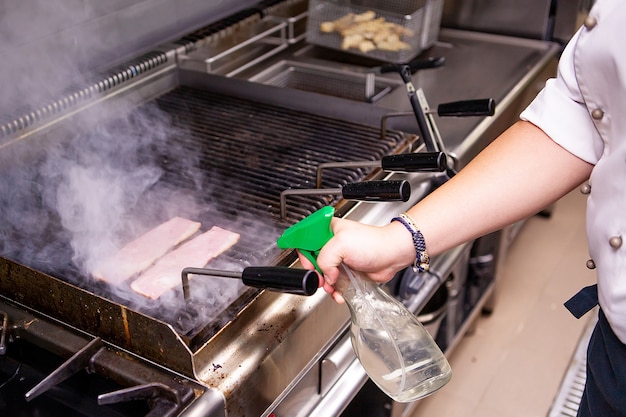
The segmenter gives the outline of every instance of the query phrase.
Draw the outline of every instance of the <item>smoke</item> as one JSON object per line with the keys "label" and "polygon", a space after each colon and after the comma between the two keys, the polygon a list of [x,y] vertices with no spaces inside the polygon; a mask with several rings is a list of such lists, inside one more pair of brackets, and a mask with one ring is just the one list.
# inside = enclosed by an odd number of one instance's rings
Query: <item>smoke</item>
{"label": "smoke", "polygon": [[151,186],[156,183],[162,173],[159,168],[150,166],[137,168],[128,172],[118,167],[112,166],[106,161],[96,161],[96,165],[85,165],[67,160],[67,165],[58,173],[61,177],[59,185],[52,197],[63,226],[72,235],[71,244],[74,251],[73,262],[78,265],[84,265],[84,269],[88,271],[92,270],[96,260],[101,259],[116,248],[121,231],[126,230],[136,222],[128,220],[128,211],[136,205],[136,200]]}
{"label": "smoke", "polygon": [[0,66],[0,88],[3,92],[0,96],[0,119],[9,114],[17,114],[26,109],[45,103],[53,97],[57,98],[60,92],[71,84],[81,82],[81,67],[86,63],[81,59],[82,55],[77,32],[67,29],[84,17],[84,9],[78,5],[76,1],[60,2],[44,2],[39,1],[36,6],[31,2],[4,2],[0,7],[0,54],[2,64]]}
{"label": "smoke", "polygon": [[[84,129],[69,140],[51,146],[41,167],[42,193],[42,203],[57,215],[65,233],[69,233],[73,255],[72,260],[86,275],[90,272],[97,261],[117,250],[129,239],[173,215],[175,208],[163,203],[170,201],[170,190],[154,187],[165,174],[164,158],[180,159],[181,152],[174,139],[186,133],[171,124],[167,114],[161,111],[154,105],[145,105],[126,115],[107,116],[99,112],[105,122],[84,120],[85,125],[94,128]],[[190,209],[197,208],[193,198],[195,184],[192,180],[188,196],[179,198],[189,215],[196,216]],[[193,157],[186,156],[187,165],[186,169],[193,178],[194,163]]]}
{"label": "smoke", "polygon": [[[238,220],[231,217],[225,222],[205,206],[206,200],[199,202],[196,196],[210,194],[211,181],[206,167],[198,168],[198,155],[183,146],[189,133],[152,101],[137,108],[116,98],[115,104],[99,103],[97,111],[73,116],[71,123],[66,120],[36,136],[5,147],[0,142],[0,255],[94,291],[91,271],[97,263],[143,233],[174,216],[179,216],[202,222],[204,230],[215,223],[227,227]],[[73,86],[82,85],[96,69],[136,55],[118,52],[128,47],[129,39],[116,39],[117,26],[94,24],[96,13],[89,8],[101,2],[70,1],[59,3],[36,2],[40,7],[32,7],[31,2],[11,2],[0,4],[0,123],[10,119],[7,115],[20,115],[58,98]],[[241,294],[243,286],[238,280],[201,279],[193,278],[191,283],[195,307],[188,309],[178,293],[170,292],[154,303],[132,292],[128,285],[105,290],[134,308],[154,313],[172,311],[168,318],[179,323],[181,329],[192,329],[197,321],[208,320]],[[213,267],[239,271],[249,263],[245,258],[232,263],[218,259]],[[146,44],[132,46],[133,51],[138,51],[165,34],[156,25],[142,41]],[[133,33],[146,25],[111,17],[110,21],[120,25],[125,21],[124,33]],[[223,9],[236,7],[231,3],[220,5]],[[197,7],[217,8],[217,4],[202,6]],[[170,25],[167,30],[178,31]]]}
{"label": "smoke", "polygon": [[82,84],[85,80],[84,75],[109,68],[154,47],[168,42],[253,4],[257,0],[220,0],[188,2],[166,1],[153,2],[127,1],[77,0],[52,1],[33,0],[29,1],[0,1],[0,98],[0,121],[9,114],[21,116],[21,110],[48,104],[49,100],[59,98],[60,93],[70,86]]}
{"label": "smoke", "polygon": [[[102,284],[90,275],[94,268],[129,242],[159,224],[177,215],[202,222],[202,232],[215,224],[228,228],[238,222],[233,217],[227,221],[202,197],[211,194],[210,167],[200,167],[198,153],[187,148],[190,134],[185,127],[180,126],[153,101],[131,110],[118,102],[113,108],[103,103],[96,115],[87,113],[66,129],[59,129],[36,139],[44,146],[41,153],[23,152],[14,153],[11,169],[3,170],[0,180],[0,210],[4,219],[0,224],[0,254],[39,270],[69,281],[90,291],[101,291]],[[230,304],[248,291],[239,280],[194,276],[190,280],[191,300],[188,304],[182,297],[182,287],[168,292],[157,300],[150,300],[132,291],[129,281],[117,286],[106,286],[102,294],[130,307],[170,323],[182,334],[192,333],[218,318],[223,321],[237,313]],[[211,263],[211,268],[238,271],[249,265],[249,259],[218,258]],[[36,147],[35,141],[24,148]],[[6,157],[9,146],[0,155]]]}

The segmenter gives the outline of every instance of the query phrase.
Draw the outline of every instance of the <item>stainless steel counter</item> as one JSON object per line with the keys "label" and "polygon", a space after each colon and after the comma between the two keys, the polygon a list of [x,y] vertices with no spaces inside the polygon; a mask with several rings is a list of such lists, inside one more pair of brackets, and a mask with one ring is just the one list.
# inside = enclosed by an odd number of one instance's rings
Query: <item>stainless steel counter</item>
{"label": "stainless steel counter", "polygon": [[[492,117],[439,118],[437,123],[447,149],[458,157],[461,167],[499,133],[514,121],[519,113],[542,87],[545,80],[554,74],[556,60],[560,47],[555,43],[489,34],[448,29],[442,29],[437,43],[417,58],[445,57],[445,64],[439,68],[419,71],[413,77],[413,85],[423,90],[431,108],[446,102],[470,99],[492,97],[497,103],[496,115]],[[326,82],[341,81],[343,77],[352,76],[353,80],[344,77],[345,82],[365,82],[366,74],[379,63],[339,52],[303,43],[298,43],[249,70],[238,73],[236,77],[269,84],[278,72],[294,71],[303,68],[318,75],[324,72]],[[397,73],[376,74],[376,82],[390,90],[369,106],[388,112],[410,112],[411,108],[404,85]],[[329,113],[342,117],[354,118],[361,123],[379,124],[380,120],[374,114],[364,115],[359,105],[353,115],[350,109],[338,110],[331,105]],[[418,133],[415,117],[409,115],[392,121],[393,128]],[[318,86],[320,95],[330,95]],[[344,105],[352,107],[353,101],[344,101]]]}

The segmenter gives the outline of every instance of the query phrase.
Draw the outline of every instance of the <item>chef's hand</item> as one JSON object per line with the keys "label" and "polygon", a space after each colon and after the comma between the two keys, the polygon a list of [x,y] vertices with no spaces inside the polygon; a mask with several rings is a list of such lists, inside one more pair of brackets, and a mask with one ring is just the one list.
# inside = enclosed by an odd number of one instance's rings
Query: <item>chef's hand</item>
{"label": "chef's hand", "polygon": [[[344,301],[336,286],[340,273],[339,267],[342,263],[353,270],[362,272],[370,279],[377,282],[386,282],[393,278],[396,272],[413,263],[416,255],[411,236],[403,225],[397,222],[393,222],[385,226],[373,226],[335,217],[330,224],[335,236],[325,244],[316,260],[323,273],[320,282],[326,292],[330,294],[334,300],[340,303]],[[299,253],[300,261],[305,268],[314,269],[314,265]]]}

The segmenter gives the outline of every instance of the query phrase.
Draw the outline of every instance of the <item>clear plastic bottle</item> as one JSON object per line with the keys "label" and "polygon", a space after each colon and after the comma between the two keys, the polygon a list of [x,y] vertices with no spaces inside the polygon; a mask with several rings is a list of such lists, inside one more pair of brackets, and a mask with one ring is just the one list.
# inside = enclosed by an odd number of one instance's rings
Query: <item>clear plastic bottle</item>
{"label": "clear plastic bottle", "polygon": [[382,391],[397,402],[410,402],[429,395],[446,384],[451,379],[451,368],[446,358],[431,336],[414,315],[400,302],[382,290],[380,286],[370,280],[361,277],[355,272],[342,265],[342,275],[339,280],[337,288],[342,294],[351,313],[351,340],[354,351],[368,375]]}
{"label": "clear plastic bottle", "polygon": [[[368,375],[385,393],[398,402],[409,402],[425,397],[445,385],[451,379],[451,369],[447,360],[431,336],[413,314],[400,302],[383,291],[379,285],[363,277],[341,264],[341,275],[335,287],[341,292],[349,308],[351,316],[351,338],[353,349]],[[276,242],[281,249],[296,248],[321,272],[317,262],[317,256],[322,247],[332,238],[331,221],[334,214],[334,207],[326,206],[288,228]]]}

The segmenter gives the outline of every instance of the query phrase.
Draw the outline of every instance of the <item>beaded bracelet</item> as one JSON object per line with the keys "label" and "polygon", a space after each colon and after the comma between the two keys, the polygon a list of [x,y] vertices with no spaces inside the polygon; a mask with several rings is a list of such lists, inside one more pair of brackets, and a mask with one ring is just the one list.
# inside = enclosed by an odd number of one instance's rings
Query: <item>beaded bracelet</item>
{"label": "beaded bracelet", "polygon": [[416,252],[416,259],[413,265],[413,270],[415,271],[424,272],[429,270],[430,264],[430,258],[427,252],[424,238],[422,234],[411,217],[405,213],[401,213],[398,217],[394,217],[391,221],[397,221],[404,225],[411,234]]}

